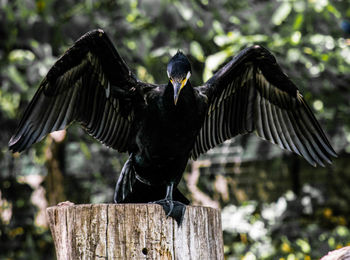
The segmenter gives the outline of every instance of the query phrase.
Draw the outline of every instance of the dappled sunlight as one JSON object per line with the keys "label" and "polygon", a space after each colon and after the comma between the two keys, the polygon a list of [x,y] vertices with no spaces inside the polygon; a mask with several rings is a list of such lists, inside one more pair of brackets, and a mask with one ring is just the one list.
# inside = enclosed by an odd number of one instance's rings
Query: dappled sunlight
{"label": "dappled sunlight", "polygon": [[58,130],[60,131],[55,131],[51,133],[50,134],[50,135],[56,143],[57,141],[58,143],[63,141],[66,136],[66,130]]}
{"label": "dappled sunlight", "polygon": [[[63,3],[56,1],[32,0],[14,1],[0,1],[0,127],[0,259],[54,259],[52,239],[45,218],[45,208],[62,200],[70,200],[76,204],[89,203],[112,203],[115,184],[128,155],[106,147],[96,141],[77,125],[53,133],[24,152],[11,154],[8,149],[8,143],[37,87],[55,62],[79,37],[91,29],[102,28],[110,37],[118,52],[138,79],[150,83],[167,83],[166,67],[170,57],[180,49],[188,56],[192,69],[190,81],[193,86],[200,86],[243,49],[255,45],[261,45],[271,51],[284,72],[299,89],[338,155],[330,166],[313,168],[300,157],[256,136],[255,132],[229,140],[205,153],[187,166],[184,178],[178,188],[195,205],[203,205],[221,209],[225,244],[225,260],[284,259],[318,259],[331,250],[350,245],[350,113],[350,24],[349,20],[350,8],[348,1],[342,0],[208,1],[157,0],[153,1],[86,1],[68,0]],[[80,71],[74,71],[79,79]]]}
{"label": "dappled sunlight", "polygon": [[1,196],[1,190],[0,193],[0,217],[3,224],[8,225],[10,222],[12,215],[12,204]]}
{"label": "dappled sunlight", "polygon": [[44,179],[44,177],[39,175],[30,175],[26,176],[22,176],[17,180],[21,183],[29,184],[32,188],[33,192],[30,198],[31,203],[37,207],[38,211],[35,217],[35,225],[39,227],[43,227],[47,229],[48,225],[46,218],[46,209],[48,206],[47,200],[45,196],[46,191],[42,185],[42,183]]}

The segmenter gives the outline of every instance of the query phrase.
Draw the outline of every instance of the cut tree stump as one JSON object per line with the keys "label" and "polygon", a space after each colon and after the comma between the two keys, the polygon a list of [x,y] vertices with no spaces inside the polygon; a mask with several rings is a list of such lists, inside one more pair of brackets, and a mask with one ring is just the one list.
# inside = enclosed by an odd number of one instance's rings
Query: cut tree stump
{"label": "cut tree stump", "polygon": [[219,210],[207,207],[187,206],[182,225],[178,226],[175,220],[166,217],[161,206],[154,204],[97,204],[79,205],[64,203],[47,209],[47,214],[56,250],[57,259],[140,259],[224,259],[223,248],[223,239],[221,225],[221,218]]}
{"label": "cut tree stump", "polygon": [[335,250],[331,251],[325,256],[320,259],[322,260],[349,260],[350,258],[350,246],[348,246]]}

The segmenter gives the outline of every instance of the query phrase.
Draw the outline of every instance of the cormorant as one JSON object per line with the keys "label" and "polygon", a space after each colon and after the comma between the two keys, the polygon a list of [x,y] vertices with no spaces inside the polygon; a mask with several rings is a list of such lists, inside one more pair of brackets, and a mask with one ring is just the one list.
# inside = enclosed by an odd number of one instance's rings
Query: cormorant
{"label": "cormorant", "polygon": [[191,66],[186,56],[180,50],[171,59],[167,67],[169,83],[159,85],[146,83],[138,80],[121,57],[104,31],[98,28],[85,34],[54,64],[40,84],[39,88],[28,106],[15,133],[9,142],[9,148],[14,152],[20,152],[37,142],[51,132],[66,128],[73,121],[79,122],[88,133],[107,146],[122,152],[129,152],[129,157],[122,170],[117,183],[114,198],[115,203],[142,202],[155,202],[162,205],[167,215],[174,217],[180,224],[188,200],[176,188],[181,178],[189,158],[195,159],[213,147],[237,135],[254,132],[262,138],[304,157],[313,166],[331,163],[331,157],[336,155],[322,129],[298,89],[282,71],[272,54],[264,48],[256,45],[243,50],[201,86],[193,87],[190,82]]}

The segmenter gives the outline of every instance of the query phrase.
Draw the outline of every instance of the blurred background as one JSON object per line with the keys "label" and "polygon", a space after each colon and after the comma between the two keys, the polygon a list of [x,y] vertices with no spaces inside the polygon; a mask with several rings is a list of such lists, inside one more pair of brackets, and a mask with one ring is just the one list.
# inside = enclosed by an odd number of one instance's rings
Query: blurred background
{"label": "blurred background", "polygon": [[350,244],[350,0],[300,0],[278,1],[257,0],[223,1],[193,0],[187,1],[169,0],[121,1],[103,0],[60,0],[0,0],[0,226],[0,259],[55,259],[55,253],[45,217],[45,208],[66,200],[76,203],[111,203],[116,181],[126,156],[103,146],[91,138],[77,125],[73,125],[66,131],[51,135],[22,154],[10,154],[7,144],[27,104],[34,94],[40,81],[60,55],[83,34],[92,29],[101,28],[107,32],[121,55],[141,80],[160,83],[167,82],[166,65],[170,57],[180,48],[189,56],[193,71],[191,79],[194,85],[199,85],[242,49],[260,43],[273,53],[284,70],[297,85],[312,108],[339,156],[332,165],[325,168],[314,168],[301,158],[259,139],[254,135],[239,137],[212,150],[195,162],[189,163],[180,187],[193,204],[216,207],[222,210],[226,259],[316,259],[333,249],[339,248]]}

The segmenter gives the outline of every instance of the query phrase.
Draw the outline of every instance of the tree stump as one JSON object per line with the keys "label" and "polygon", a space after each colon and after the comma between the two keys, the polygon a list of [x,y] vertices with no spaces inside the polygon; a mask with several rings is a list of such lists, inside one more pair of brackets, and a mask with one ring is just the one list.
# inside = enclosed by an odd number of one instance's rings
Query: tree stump
{"label": "tree stump", "polygon": [[335,250],[331,251],[325,256],[320,259],[322,260],[345,260],[350,259],[350,246],[348,246]]}
{"label": "tree stump", "polygon": [[187,206],[182,225],[178,226],[175,220],[166,217],[161,206],[154,204],[99,204],[75,205],[71,203],[48,208],[47,213],[51,231],[53,237],[56,250],[57,259],[139,259],[224,259],[223,248],[223,239],[221,225],[221,217],[218,210],[209,207]]}

